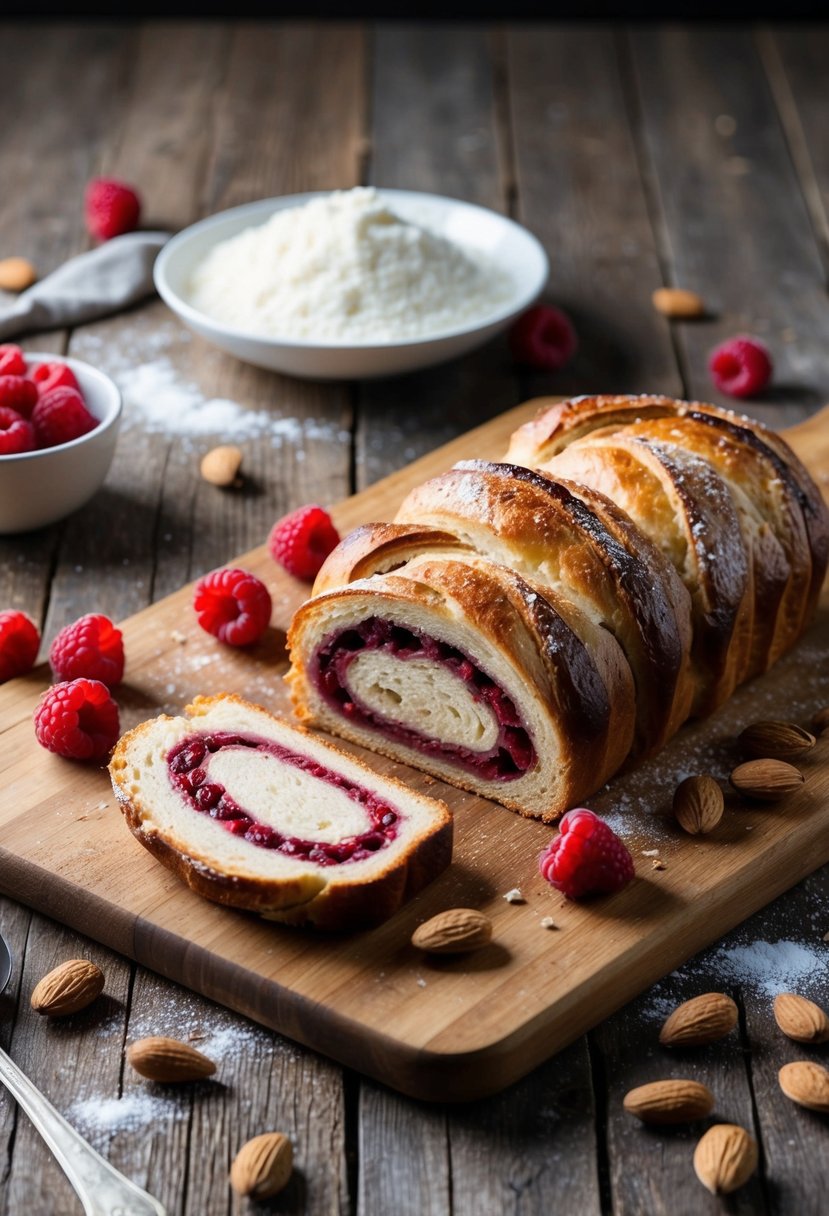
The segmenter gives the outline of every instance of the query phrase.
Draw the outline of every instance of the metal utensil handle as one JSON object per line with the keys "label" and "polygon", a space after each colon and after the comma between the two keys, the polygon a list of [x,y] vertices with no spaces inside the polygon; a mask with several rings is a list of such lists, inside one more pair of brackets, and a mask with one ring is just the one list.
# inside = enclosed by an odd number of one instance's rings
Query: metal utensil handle
{"label": "metal utensil handle", "polygon": [[159,1202],[121,1174],[96,1152],[54,1108],[4,1051],[0,1050],[0,1079],[12,1094],[50,1148],[82,1202],[86,1216],[166,1216],[165,1210]]}

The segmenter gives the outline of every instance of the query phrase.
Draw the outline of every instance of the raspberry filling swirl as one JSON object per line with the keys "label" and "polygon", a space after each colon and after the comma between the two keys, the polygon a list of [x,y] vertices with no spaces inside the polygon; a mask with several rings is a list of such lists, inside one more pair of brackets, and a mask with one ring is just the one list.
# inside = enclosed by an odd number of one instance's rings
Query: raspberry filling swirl
{"label": "raspberry filling swirl", "polygon": [[[389,620],[373,617],[331,635],[318,648],[311,663],[311,676],[327,704],[355,724],[373,730],[421,752],[470,771],[488,781],[511,781],[524,775],[536,762],[536,750],[512,699],[475,661],[453,646],[410,627],[402,627]],[[424,665],[436,665],[448,678],[434,679],[427,670],[424,676],[437,708],[451,697],[455,680],[463,687],[466,713],[454,730],[445,731],[456,738],[435,738],[403,720],[404,699],[394,675],[386,680],[387,687],[378,689],[372,706],[359,691],[355,665],[365,664],[365,655],[382,655],[388,673],[396,663],[413,664],[424,673]],[[461,737],[471,725],[479,729],[479,748],[464,746]],[[432,709],[423,705],[420,720],[427,724]],[[395,704],[401,704],[401,717],[394,716]],[[378,670],[376,662],[372,664],[372,673]]]}
{"label": "raspberry filling swirl", "polygon": [[[168,774],[173,787],[195,811],[217,821],[228,831],[261,848],[273,850],[297,860],[328,866],[363,860],[385,847],[396,838],[402,815],[374,792],[323,765],[312,757],[294,751],[272,740],[249,734],[215,732],[191,734],[170,750],[167,759]],[[245,750],[271,757],[337,789],[356,805],[357,818],[365,817],[368,828],[337,840],[307,839],[283,831],[258,819],[254,813],[240,806],[220,781],[210,778],[211,758],[220,753]]]}

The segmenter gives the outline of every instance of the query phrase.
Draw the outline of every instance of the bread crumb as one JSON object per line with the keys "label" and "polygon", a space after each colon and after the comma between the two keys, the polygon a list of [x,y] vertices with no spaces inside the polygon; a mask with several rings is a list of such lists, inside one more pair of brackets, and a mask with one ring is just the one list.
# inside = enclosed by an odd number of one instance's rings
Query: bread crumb
{"label": "bread crumb", "polygon": [[507,892],[503,897],[506,902],[513,904],[524,903],[525,901],[520,889],[516,887]]}
{"label": "bread crumb", "polygon": [[183,644],[187,641],[186,635],[177,629],[173,629],[170,634],[170,639],[179,644]]}
{"label": "bread crumb", "polygon": [[642,850],[642,855],[646,857],[658,857],[659,853],[659,849]]}
{"label": "bread crumb", "polygon": [[667,869],[665,862],[660,859],[656,858],[652,862],[652,868],[659,871]]}
{"label": "bread crumb", "polygon": [[541,927],[547,929],[557,929],[558,927],[556,923],[551,916],[546,916],[542,918],[540,923]]}

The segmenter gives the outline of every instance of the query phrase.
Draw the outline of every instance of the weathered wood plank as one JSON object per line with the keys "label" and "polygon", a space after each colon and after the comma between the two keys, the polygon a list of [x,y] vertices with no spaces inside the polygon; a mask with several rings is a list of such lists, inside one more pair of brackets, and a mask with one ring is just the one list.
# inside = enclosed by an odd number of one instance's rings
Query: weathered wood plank
{"label": "weathered wood plank", "polygon": [[[26,942],[19,1004],[9,1051],[19,1066],[57,1108],[76,1121],[78,1105],[91,1099],[96,1107],[102,1096],[118,1092],[130,965],[115,954],[46,919],[34,915]],[[48,1213],[79,1213],[80,1203],[47,1148],[25,1116],[17,1114],[12,1162],[0,1189],[1,1210],[11,1216],[24,1211]],[[89,1008],[69,1018],[52,1020],[35,1014],[29,1007],[30,995],[37,981],[60,962],[77,957],[90,959],[103,969],[107,981],[103,995]]]}
{"label": "weathered wood plank", "polygon": [[518,195],[516,214],[544,243],[552,260],[548,299],[569,313],[580,339],[580,349],[572,364],[557,374],[529,374],[524,381],[525,394],[642,391],[680,393],[681,385],[668,326],[652,309],[651,293],[663,280],[627,108],[627,99],[613,32],[593,26],[523,26],[509,32],[507,50],[508,86]]}
{"label": "weathered wood plank", "polygon": [[359,1172],[357,1216],[382,1216],[393,1211],[403,1216],[446,1216],[453,1208],[447,1117],[445,1110],[423,1104],[416,1105],[371,1082],[363,1081],[360,1088],[359,1115]]}
{"label": "weathered wood plank", "polygon": [[[503,212],[507,205],[506,170],[500,145],[491,40],[479,26],[379,26],[374,39],[370,181],[378,186],[419,190],[457,196]],[[363,487],[518,401],[517,381],[502,339],[476,352],[435,369],[396,378],[393,382],[368,382],[361,387],[355,453],[355,489]]]}
{"label": "weathered wood plank", "polygon": [[689,393],[727,405],[734,404],[714,390],[707,371],[707,354],[716,343],[739,332],[752,332],[769,343],[776,363],[774,384],[760,399],[745,403],[749,412],[778,426],[812,413],[824,399],[829,378],[829,352],[825,343],[829,309],[819,251],[775,109],[774,102],[750,32],[742,29],[666,27],[637,30],[630,36],[643,124],[643,138],[656,188],[654,202],[662,216],[677,283],[702,293],[715,317],[674,327]]}
{"label": "weathered wood plank", "polygon": [[795,28],[782,26],[758,32],[758,45],[776,102],[781,121],[823,258],[825,268],[829,270],[829,151],[826,140],[826,65],[829,52],[829,33],[825,26],[799,26]]}

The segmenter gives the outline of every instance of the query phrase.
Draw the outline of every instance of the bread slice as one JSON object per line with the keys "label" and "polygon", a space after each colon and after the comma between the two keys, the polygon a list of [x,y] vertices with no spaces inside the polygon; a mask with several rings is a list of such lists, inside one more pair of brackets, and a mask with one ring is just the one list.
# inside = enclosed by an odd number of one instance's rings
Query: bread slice
{"label": "bread slice", "polygon": [[209,697],[197,697],[181,717],[160,716],[131,730],[117,744],[110,766],[112,785],[132,833],[158,859],[200,895],[219,903],[250,910],[280,922],[346,931],[380,924],[450,864],[453,820],[445,803],[413,792],[400,781],[382,776],[355,758],[232,694]]}

